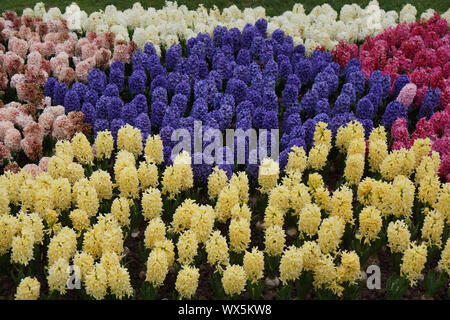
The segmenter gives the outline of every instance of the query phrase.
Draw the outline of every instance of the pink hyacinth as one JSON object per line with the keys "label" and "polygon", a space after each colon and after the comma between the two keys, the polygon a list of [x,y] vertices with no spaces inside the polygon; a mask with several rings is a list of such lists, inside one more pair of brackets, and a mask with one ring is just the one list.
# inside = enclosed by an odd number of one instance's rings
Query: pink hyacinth
{"label": "pink hyacinth", "polygon": [[53,130],[52,135],[55,139],[60,140],[66,140],[71,139],[72,136],[75,130],[75,129],[72,123],[66,115],[59,115],[55,120],[53,124]]}
{"label": "pink hyacinth", "polygon": [[29,53],[27,59],[27,65],[30,66],[35,66],[40,67],[41,65],[42,55],[37,51],[33,51]]}
{"label": "pink hyacinth", "polygon": [[112,60],[113,61],[120,61],[124,63],[125,64],[130,63],[131,59],[130,51],[128,45],[126,44],[116,44],[113,55]]}
{"label": "pink hyacinth", "polygon": [[77,64],[75,70],[78,81],[86,82],[88,78],[89,71],[93,68],[95,67],[95,62],[94,58],[89,58]]}
{"label": "pink hyacinth", "polygon": [[15,122],[18,127],[23,128],[27,127],[30,123],[34,123],[33,117],[32,116],[28,114],[21,113],[15,118]]}
{"label": "pink hyacinth", "polygon": [[10,149],[6,146],[0,141],[0,160],[7,159],[9,160],[11,157]]}
{"label": "pink hyacinth", "polygon": [[9,121],[13,123],[15,123],[15,120],[17,116],[20,112],[19,111],[16,107],[10,106],[10,104],[9,104],[0,109],[0,121]]}
{"label": "pink hyacinth", "polygon": [[415,96],[417,90],[417,86],[413,83],[408,83],[403,87],[398,96],[396,100],[403,104],[404,107],[407,108],[411,105]]}
{"label": "pink hyacinth", "polygon": [[7,51],[9,52],[6,52],[3,59],[4,59],[4,63],[3,64],[5,69],[10,76],[12,76],[17,73],[19,73],[23,70],[24,64],[24,60],[20,56],[15,53],[11,51]]}
{"label": "pink hyacinth", "polygon": [[81,49],[81,59],[84,60],[94,56],[97,50],[97,46],[95,44],[91,43],[86,43],[88,44],[83,45]]}
{"label": "pink hyacinth", "polygon": [[38,160],[41,156],[42,152],[42,140],[39,136],[35,135],[29,135],[20,141],[20,145],[27,157],[33,161],[34,161]]}
{"label": "pink hyacinth", "polygon": [[52,131],[53,123],[56,117],[52,114],[49,112],[43,112],[40,116],[38,120],[38,122],[43,131],[45,136],[50,135],[50,134]]}
{"label": "pink hyacinth", "polygon": [[20,151],[21,149],[20,143],[22,138],[20,131],[14,128],[7,130],[5,135],[4,142],[5,146],[7,146],[11,151],[16,152]]}
{"label": "pink hyacinth", "polygon": [[8,46],[9,50],[10,50],[18,55],[22,58],[24,58],[27,56],[28,50],[28,45],[27,41],[15,37],[11,37],[13,38],[9,39]]}
{"label": "pink hyacinth", "polygon": [[10,121],[0,121],[0,140],[4,140],[6,133],[9,129],[13,129],[14,128],[14,124]]}
{"label": "pink hyacinth", "polygon": [[391,129],[391,135],[394,141],[394,145],[396,142],[396,146],[400,145],[408,149],[409,149],[410,143],[410,138],[409,133],[407,127],[407,123],[405,118],[398,118],[394,123]]}
{"label": "pink hyacinth", "polygon": [[31,175],[32,175],[33,178],[35,178],[43,172],[43,171],[38,165],[34,164],[26,164],[22,169],[27,173]]}
{"label": "pink hyacinth", "polygon": [[69,57],[67,53],[63,52],[57,55],[57,56],[50,59],[50,63],[52,71],[55,76],[58,76],[62,69],[69,66]]}
{"label": "pink hyacinth", "polygon": [[42,157],[39,162],[39,167],[40,167],[42,171],[47,172],[48,168],[48,164],[50,157]]}

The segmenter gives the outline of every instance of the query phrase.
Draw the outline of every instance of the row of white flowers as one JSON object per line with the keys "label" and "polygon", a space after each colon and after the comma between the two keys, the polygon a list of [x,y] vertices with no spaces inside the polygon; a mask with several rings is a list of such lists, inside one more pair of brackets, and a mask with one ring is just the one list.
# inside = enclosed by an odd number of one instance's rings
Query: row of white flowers
{"label": "row of white flowers", "polygon": [[[152,7],[146,9],[138,2],[134,4],[132,8],[120,11],[113,5],[108,5],[105,9],[94,12],[89,15],[74,3],[66,8],[63,14],[59,8],[51,8],[47,11],[43,2],[35,5],[34,9],[28,8],[24,10],[23,14],[42,17],[45,21],[58,19],[62,17],[68,20],[69,26],[73,31],[93,31],[99,33],[110,31],[116,35],[116,39],[135,41],[140,48],[147,42],[151,40],[157,47],[162,45],[169,47],[183,39],[188,39],[200,32],[207,32],[211,34],[217,25],[222,25],[229,28],[236,27],[242,30],[247,23],[254,24],[260,17],[268,20],[268,35],[279,27],[292,37],[295,45],[304,44],[308,53],[312,51],[319,45],[331,50],[341,39],[352,42],[363,40],[368,35],[376,35],[390,26],[394,26],[398,23],[416,21],[417,11],[415,7],[409,4],[405,5],[399,13],[395,11],[385,11],[379,7],[378,1],[374,0],[369,3],[367,7],[361,8],[358,4],[344,5],[338,14],[329,4],[317,6],[307,15],[302,4],[295,4],[292,9],[279,16],[268,17],[264,7],[248,8],[240,10],[235,4],[221,11],[215,6],[209,10],[202,5],[195,10],[190,10],[184,5],[179,6],[176,2],[167,2],[163,8],[158,10]],[[435,13],[432,8],[422,13],[421,18],[429,18]],[[450,8],[442,15],[450,22]]]}

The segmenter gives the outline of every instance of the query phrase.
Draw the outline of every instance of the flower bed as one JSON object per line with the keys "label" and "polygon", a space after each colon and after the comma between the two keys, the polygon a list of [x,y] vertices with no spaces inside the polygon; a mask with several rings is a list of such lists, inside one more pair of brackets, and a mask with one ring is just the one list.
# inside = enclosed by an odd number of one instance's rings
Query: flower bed
{"label": "flower bed", "polygon": [[[446,298],[450,265],[450,175],[449,132],[448,11],[442,17],[429,9],[417,23],[415,8],[406,5],[400,13],[382,11],[374,1],[366,9],[346,4],[338,14],[326,4],[305,15],[301,4],[279,17],[266,17],[263,8],[247,9],[242,13],[236,8],[191,11],[170,2],[161,10],[145,10],[138,4],[122,12],[110,6],[89,16],[74,4],[63,13],[54,7],[47,12],[40,4],[21,15],[6,11],[0,19],[0,154],[2,173],[0,180],[0,279],[6,284],[1,295],[16,299],[59,298],[98,299],[213,298],[268,299],[362,299],[374,297],[361,276],[371,264],[380,266],[385,287],[375,298]],[[72,267],[81,286],[76,291],[66,283]],[[380,24],[371,25],[374,13]]]}

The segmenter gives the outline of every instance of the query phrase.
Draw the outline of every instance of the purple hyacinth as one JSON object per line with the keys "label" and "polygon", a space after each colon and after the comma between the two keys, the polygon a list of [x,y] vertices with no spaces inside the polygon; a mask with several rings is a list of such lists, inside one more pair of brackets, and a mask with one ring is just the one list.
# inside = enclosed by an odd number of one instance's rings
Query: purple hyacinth
{"label": "purple hyacinth", "polygon": [[247,24],[244,28],[242,34],[241,44],[242,48],[246,49],[250,49],[254,36],[259,33],[255,27],[249,24]]}
{"label": "purple hyacinth", "polygon": [[237,56],[236,59],[236,63],[240,65],[244,65],[246,66],[250,64],[251,62],[251,58],[249,50],[243,48],[239,51]]}
{"label": "purple hyacinth", "polygon": [[244,81],[235,78],[231,78],[228,82],[227,84],[226,91],[227,94],[231,94],[234,98],[236,103],[238,104],[243,101],[244,101],[246,96],[247,86]]}
{"label": "purple hyacinth", "polygon": [[174,128],[169,126],[166,126],[161,128],[159,134],[164,146],[168,146],[173,147],[174,143],[171,139]]}
{"label": "purple hyacinth", "polygon": [[165,88],[161,87],[158,87],[153,90],[151,98],[152,98],[152,101],[158,101],[162,102],[166,104],[168,103],[168,96],[167,91]]}
{"label": "purple hyacinth", "polygon": [[387,106],[385,112],[382,117],[381,122],[385,127],[390,128],[397,118],[403,118],[407,119],[407,110],[400,102],[396,101],[391,101]]}
{"label": "purple hyacinth", "polygon": [[174,68],[182,56],[182,49],[180,45],[178,44],[173,44],[166,52],[165,61],[167,69],[174,69]]}
{"label": "purple hyacinth", "polygon": [[151,134],[151,123],[147,113],[142,113],[138,115],[134,122],[135,127],[139,129],[141,132],[142,137],[144,142],[146,141],[149,134]]}
{"label": "purple hyacinth", "polygon": [[260,18],[256,21],[255,26],[261,36],[265,38],[266,36],[267,29],[268,23],[266,19]]}
{"label": "purple hyacinth", "polygon": [[285,107],[289,107],[293,106],[297,103],[298,95],[298,87],[291,85],[286,85],[283,91],[282,92],[282,103]]}
{"label": "purple hyacinth", "polygon": [[356,93],[354,88],[352,84],[350,83],[345,83],[342,88],[341,93],[345,93],[350,99],[351,103],[355,102],[356,100]]}
{"label": "purple hyacinth", "polygon": [[219,47],[222,46],[223,37],[224,37],[227,32],[227,28],[223,26],[216,26],[213,31],[213,43],[215,47]]}
{"label": "purple hyacinth", "polygon": [[72,86],[71,90],[75,91],[80,99],[80,100],[84,100],[83,99],[85,95],[88,90],[88,87],[84,84],[80,82],[75,82]]}
{"label": "purple hyacinth", "polygon": [[167,108],[161,124],[162,127],[169,126],[176,129],[177,128],[179,128],[180,115],[177,109],[172,108],[174,107],[171,107]]}
{"label": "purple hyacinth", "polygon": [[293,128],[297,127],[302,125],[300,114],[296,113],[293,113],[288,116],[283,126],[284,131],[288,134],[292,131]]}
{"label": "purple hyacinth", "polygon": [[364,91],[366,83],[366,79],[364,73],[363,73],[360,71],[357,71],[350,73],[348,77],[348,82],[352,84],[354,86],[356,94],[360,94]]}
{"label": "purple hyacinth", "polygon": [[184,114],[187,108],[187,105],[188,101],[186,96],[182,94],[177,94],[172,97],[172,100],[170,105],[172,109],[177,112],[177,114],[181,115]]}
{"label": "purple hyacinth", "polygon": [[68,91],[68,89],[66,83],[62,82],[58,82],[54,87],[53,91],[53,95],[52,100],[53,105],[64,105],[65,96]]}
{"label": "purple hyacinth", "polygon": [[192,158],[191,165],[193,173],[194,179],[197,182],[204,184],[206,184],[208,180],[208,178],[212,170],[212,165],[207,163],[204,158],[203,153],[200,152],[192,154]]}
{"label": "purple hyacinth", "polygon": [[319,99],[316,104],[315,109],[315,114],[317,115],[323,113],[328,115],[331,113],[331,109],[327,99]]}
{"label": "purple hyacinth", "polygon": [[325,113],[320,113],[318,114],[313,118],[316,123],[321,122],[328,123],[330,122],[330,118],[329,114]]}
{"label": "purple hyacinth", "polygon": [[134,103],[132,102],[128,103],[126,103],[122,108],[120,117],[122,118],[124,122],[133,126],[135,125],[135,121],[138,115],[136,107]]}
{"label": "purple hyacinth", "polygon": [[105,130],[109,130],[109,123],[107,120],[103,119],[96,119],[93,125],[94,137],[96,137],[99,131],[100,132],[105,131]]}
{"label": "purple hyacinth", "polygon": [[330,89],[327,82],[323,81],[318,81],[320,82],[315,82],[312,87],[312,90],[315,90],[318,94],[318,98],[321,99],[327,99],[330,91]]}
{"label": "purple hyacinth", "polygon": [[45,96],[47,96],[52,98],[53,97],[54,89],[57,83],[58,83],[56,79],[53,77],[49,77],[45,83],[44,92]]}
{"label": "purple hyacinth", "polygon": [[424,99],[423,103],[419,111],[418,119],[419,118],[420,119],[424,117],[426,117],[428,121],[429,120],[433,114],[435,109],[439,106],[440,98],[440,89],[438,88],[434,89],[429,88],[426,93]]}
{"label": "purple hyacinth", "polygon": [[[108,115],[108,119],[111,121],[114,119],[120,118],[124,104],[122,100],[118,97],[107,97],[106,104],[107,111]],[[102,97],[100,100],[104,99]]]}
{"label": "purple hyacinth", "polygon": [[294,72],[297,76],[300,79],[301,83],[308,83],[312,78],[312,65],[310,60],[308,59],[304,59],[295,64],[294,68]]}
{"label": "purple hyacinth", "polygon": [[99,94],[103,93],[106,87],[107,80],[106,75],[103,71],[102,71],[98,69],[95,68],[91,69],[88,75],[88,85],[90,89],[96,90]]}
{"label": "purple hyacinth", "polygon": [[97,103],[98,99],[98,95],[97,91],[93,90],[89,90],[85,93],[83,101],[92,104],[94,107]]}
{"label": "purple hyacinth", "polygon": [[303,129],[305,134],[305,138],[304,139],[307,145],[312,146],[314,141],[314,137],[315,129],[317,123],[312,119],[307,119],[303,124]]}
{"label": "purple hyacinth", "polygon": [[368,97],[364,97],[358,101],[356,108],[356,117],[360,119],[370,119],[373,117],[374,109],[373,104],[369,98]]}
{"label": "purple hyacinth", "polygon": [[316,104],[319,99],[319,96],[316,90],[311,89],[303,96],[300,103],[300,107],[304,110],[307,117],[310,117],[314,115],[314,112]]}
{"label": "purple hyacinth", "polygon": [[370,119],[359,119],[358,121],[360,122],[363,127],[365,131],[365,138],[368,139],[373,129],[373,121]]}
{"label": "purple hyacinth", "polygon": [[174,94],[176,95],[180,94],[186,96],[186,97],[190,97],[191,93],[191,88],[188,82],[186,81],[182,81],[175,87]]}
{"label": "purple hyacinth", "polygon": [[80,99],[78,95],[75,90],[71,90],[67,92],[64,97],[64,107],[66,112],[68,113],[74,111],[80,111],[81,103]]}
{"label": "purple hyacinth", "polygon": [[401,90],[406,84],[410,83],[410,81],[407,75],[401,75],[397,77],[394,82],[393,93],[393,97],[395,100],[399,94]]}
{"label": "purple hyacinth", "polygon": [[96,118],[99,119],[108,119],[108,109],[107,104],[110,98],[109,97],[101,96],[99,100],[97,102],[95,106],[96,114]]}
{"label": "purple hyacinth", "polygon": [[113,83],[114,84],[118,87],[119,91],[122,91],[124,86],[124,77],[125,79],[124,72],[124,64],[120,61],[116,61],[111,64],[110,68],[109,77],[109,83]]}
{"label": "purple hyacinth", "polygon": [[95,107],[90,103],[87,102],[83,103],[81,110],[82,113],[85,114],[85,119],[84,121],[91,124],[92,126],[95,122],[96,118],[96,112]]}
{"label": "purple hyacinth", "polygon": [[203,121],[205,117],[208,112],[208,106],[206,100],[202,98],[199,98],[194,101],[190,114],[194,119]]}
{"label": "purple hyacinth", "polygon": [[351,101],[349,97],[345,93],[341,93],[336,100],[336,101],[332,110],[332,114],[335,116],[338,114],[343,114],[349,112],[350,110]]}
{"label": "purple hyacinth", "polygon": [[166,76],[162,74],[161,74],[157,76],[151,81],[151,93],[158,87],[160,87],[167,88],[168,84],[168,82]]}
{"label": "purple hyacinth", "polygon": [[158,127],[160,127],[166,111],[167,106],[165,103],[158,101],[154,101],[151,106],[151,115],[152,123]]}
{"label": "purple hyacinth", "polygon": [[128,80],[128,84],[129,90],[131,94],[144,94],[145,92],[147,77],[145,71],[141,69],[139,69],[134,71],[131,75]]}
{"label": "purple hyacinth", "polygon": [[114,96],[119,96],[119,90],[117,86],[117,85],[112,83],[107,85],[105,90],[103,94],[105,96],[113,97]]}

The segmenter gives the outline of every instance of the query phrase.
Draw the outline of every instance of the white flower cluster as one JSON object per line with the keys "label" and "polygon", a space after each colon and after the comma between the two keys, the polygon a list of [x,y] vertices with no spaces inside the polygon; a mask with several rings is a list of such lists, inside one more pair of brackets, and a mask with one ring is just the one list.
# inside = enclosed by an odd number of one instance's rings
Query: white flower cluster
{"label": "white flower cluster", "polygon": [[[288,35],[292,36],[295,45],[304,44],[308,53],[312,52],[317,46],[323,46],[330,51],[341,39],[351,42],[362,41],[367,35],[375,35],[381,32],[389,26],[394,26],[398,23],[416,21],[417,9],[409,4],[405,5],[399,14],[395,11],[385,11],[381,9],[377,1],[373,0],[363,9],[358,4],[344,5],[338,14],[329,4],[318,5],[307,15],[304,10],[303,5],[298,3],[293,6],[292,10],[284,12],[281,16],[267,17],[264,7],[239,9],[235,4],[221,11],[215,6],[208,10],[202,4],[195,10],[190,10],[184,5],[179,6],[176,2],[166,2],[165,6],[160,10],[150,7],[145,10],[139,2],[135,3],[132,8],[120,11],[113,5],[106,6],[105,10],[96,11],[89,15],[75,4],[68,6],[63,14],[58,8],[51,8],[47,12],[42,2],[35,5],[34,9],[26,8],[23,13],[32,16],[38,16],[43,17],[44,21],[62,18],[68,20],[68,25],[72,30],[87,31],[93,31],[99,34],[109,30],[115,34],[117,40],[134,41],[141,48],[149,41],[153,43],[158,50],[160,46],[169,47],[183,39],[188,39],[200,32],[206,32],[212,35],[214,28],[219,25],[229,28],[237,27],[242,30],[247,23],[254,24],[260,17],[268,20],[268,35],[278,28],[282,29]],[[430,18],[435,10],[430,9],[422,14],[421,18]],[[450,8],[443,16],[450,21]]]}

